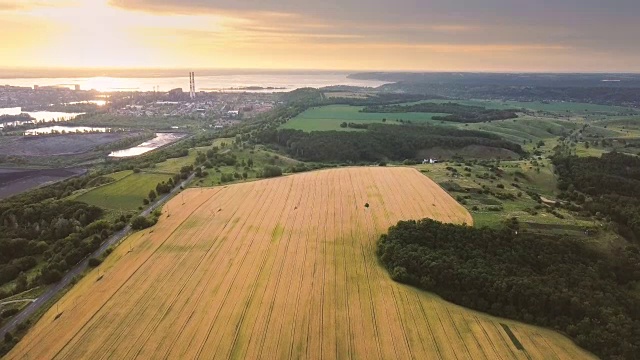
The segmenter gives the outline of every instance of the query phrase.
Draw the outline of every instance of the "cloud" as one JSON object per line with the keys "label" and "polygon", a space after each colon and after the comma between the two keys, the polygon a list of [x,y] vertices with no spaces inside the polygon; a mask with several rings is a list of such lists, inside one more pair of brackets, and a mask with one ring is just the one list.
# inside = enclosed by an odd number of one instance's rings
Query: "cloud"
{"label": "cloud", "polygon": [[6,1],[0,0],[0,11],[10,11],[27,10],[40,7],[63,7],[71,5],[78,2],[78,0],[74,1],[64,0],[24,0]]}
{"label": "cloud", "polygon": [[[12,1],[0,0],[0,22],[17,24],[6,28],[34,28],[28,42],[6,35],[5,48],[12,49],[1,63],[17,62],[28,43],[50,42],[56,29],[60,33],[55,44],[70,53],[80,50],[88,54],[96,51],[82,39],[89,38],[107,39],[104,52],[127,46],[138,51],[139,62],[153,66],[183,66],[196,63],[208,66],[325,68],[462,69],[466,65],[470,69],[539,69],[546,65],[549,69],[603,67],[614,69],[624,67],[639,69],[640,51],[635,45],[640,28],[637,16],[640,11],[640,1],[630,0],[514,0],[344,0],[337,2],[312,0],[21,0]],[[52,62],[51,58],[28,57],[29,61]],[[77,61],[70,55],[59,60],[63,63]],[[87,55],[85,61],[90,62],[94,57]]]}
{"label": "cloud", "polygon": [[474,18],[483,19],[491,18],[507,20],[511,18],[517,21],[528,19],[527,23],[544,23],[547,19],[552,21],[569,20],[587,15],[600,15],[613,14],[634,17],[640,9],[640,3],[635,0],[612,0],[605,2],[598,0],[486,0],[482,1],[454,0],[342,0],[338,2],[294,0],[110,0],[111,4],[122,8],[134,10],[188,14],[200,14],[204,12],[241,12],[245,13],[268,12],[305,15],[326,19],[342,19],[390,22],[411,22],[440,19],[445,22],[455,18],[473,22]]}
{"label": "cloud", "polygon": [[343,0],[339,2],[288,0],[110,0],[111,5],[130,10],[164,14],[198,15],[207,14],[226,16],[244,20],[249,24],[239,30],[254,31],[306,33],[312,26],[325,34],[349,36],[369,41],[423,43],[438,42],[456,44],[484,44],[543,43],[555,46],[579,46],[595,48],[611,48],[613,44],[621,44],[616,49],[629,52],[627,47],[635,42],[636,33],[640,33],[640,24],[637,20],[637,15],[640,11],[640,0],[612,0],[605,3],[600,0],[486,0],[478,3],[465,0]]}

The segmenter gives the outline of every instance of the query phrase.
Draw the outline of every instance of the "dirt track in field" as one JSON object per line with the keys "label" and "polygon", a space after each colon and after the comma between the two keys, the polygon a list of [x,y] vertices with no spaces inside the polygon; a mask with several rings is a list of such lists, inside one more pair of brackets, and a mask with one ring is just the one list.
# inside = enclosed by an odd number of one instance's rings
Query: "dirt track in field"
{"label": "dirt track in field", "polygon": [[[59,302],[60,317],[54,306],[8,356],[8,358],[115,359],[146,358],[161,359],[214,358],[281,359],[298,358],[475,359],[571,359],[591,357],[566,338],[551,331],[481,314],[445,302],[433,295],[392,282],[375,257],[375,244],[380,234],[399,220],[429,217],[447,222],[472,222],[470,214],[434,183],[413,169],[372,167],[329,170],[217,188],[188,190],[165,206],[161,220],[154,228],[132,235],[96,270],[87,276]],[[526,350],[518,350],[501,325],[505,323]]]}

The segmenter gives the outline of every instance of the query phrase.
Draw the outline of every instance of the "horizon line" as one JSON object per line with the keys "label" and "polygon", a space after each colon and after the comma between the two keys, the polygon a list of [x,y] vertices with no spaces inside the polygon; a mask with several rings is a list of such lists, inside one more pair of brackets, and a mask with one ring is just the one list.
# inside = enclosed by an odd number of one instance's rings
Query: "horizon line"
{"label": "horizon line", "polygon": [[31,72],[40,71],[79,72],[110,71],[114,72],[121,71],[125,72],[142,71],[170,71],[174,72],[185,71],[209,71],[232,72],[234,71],[243,72],[336,72],[353,74],[362,73],[381,73],[404,74],[410,73],[429,74],[465,73],[474,74],[562,74],[568,75],[575,74],[591,74],[595,75],[602,74],[640,75],[640,70],[595,70],[591,71],[569,70],[511,70],[507,69],[503,70],[472,69],[464,70],[457,70],[451,69],[447,70],[411,69],[398,69],[394,70],[386,69],[339,69],[291,68],[226,68],[204,67],[186,67],[182,66],[178,67],[32,67],[10,66],[0,66],[0,74],[0,78],[7,78],[1,72],[17,71],[24,71]]}

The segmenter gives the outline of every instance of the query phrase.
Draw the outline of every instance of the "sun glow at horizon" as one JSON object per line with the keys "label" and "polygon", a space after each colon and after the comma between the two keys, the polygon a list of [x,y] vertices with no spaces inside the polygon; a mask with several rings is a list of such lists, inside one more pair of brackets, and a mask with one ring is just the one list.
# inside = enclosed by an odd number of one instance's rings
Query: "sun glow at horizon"
{"label": "sun glow at horizon", "polygon": [[37,52],[46,56],[47,64],[62,67],[96,68],[105,67],[119,68],[148,67],[168,62],[178,64],[176,54],[182,51],[182,46],[176,38],[167,32],[166,28],[174,28],[183,31],[196,31],[204,25],[209,29],[220,29],[221,18],[211,16],[201,17],[173,16],[142,13],[134,13],[110,6],[107,0],[86,0],[67,7],[43,7],[23,12],[22,15],[28,17],[30,21],[46,24],[55,29],[44,35],[49,39],[44,43],[40,43]]}
{"label": "sun glow at horizon", "polygon": [[[640,71],[640,50],[627,44],[638,25],[633,21],[619,24],[607,37],[607,29],[594,26],[579,28],[563,19],[541,24],[527,23],[534,15],[515,17],[506,6],[480,15],[472,3],[465,3],[465,10],[458,14],[454,7],[467,0],[433,0],[434,3],[451,3],[451,9],[430,10],[431,5],[417,4],[408,0],[395,0],[407,6],[397,8],[405,17],[385,12],[381,7],[394,5],[383,1],[370,4],[372,8],[378,7],[381,13],[374,10],[361,11],[365,0],[347,0],[339,6],[331,7],[303,1],[267,0],[254,3],[219,0],[214,1],[172,0],[35,0],[9,1],[0,0],[0,22],[7,31],[0,32],[0,40],[4,51],[0,52],[0,67],[97,68],[171,68],[377,70],[496,71]],[[537,14],[544,15],[548,10],[541,9]],[[504,8],[505,14],[495,14]],[[413,14],[424,14],[424,19]]]}

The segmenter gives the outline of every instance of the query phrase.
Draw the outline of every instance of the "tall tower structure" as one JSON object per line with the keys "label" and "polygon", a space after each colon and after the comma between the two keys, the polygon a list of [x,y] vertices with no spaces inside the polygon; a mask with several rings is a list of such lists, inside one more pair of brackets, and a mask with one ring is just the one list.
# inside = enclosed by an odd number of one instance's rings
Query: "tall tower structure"
{"label": "tall tower structure", "polygon": [[191,99],[195,99],[195,94],[196,90],[195,83],[195,74],[194,72],[190,72],[189,74],[190,80],[190,97]]}

